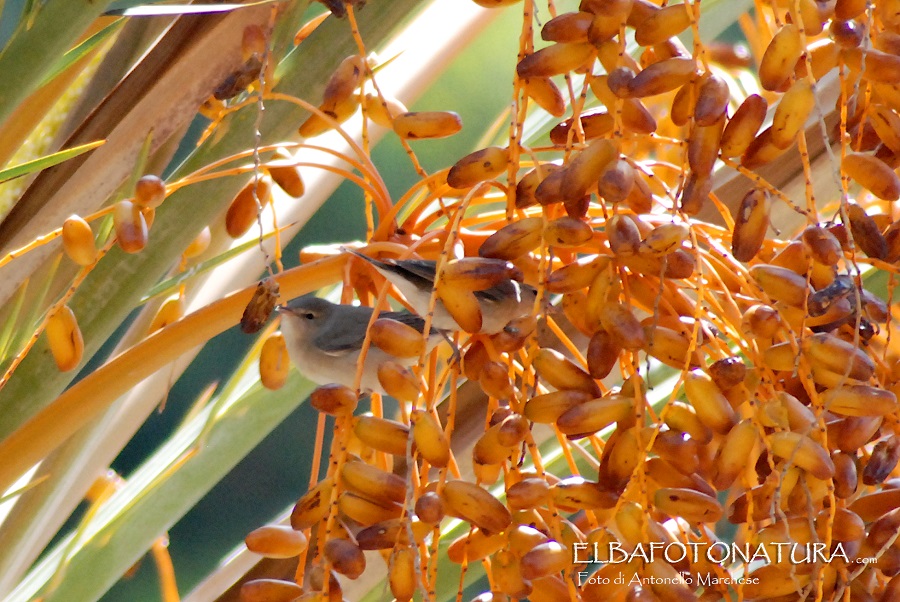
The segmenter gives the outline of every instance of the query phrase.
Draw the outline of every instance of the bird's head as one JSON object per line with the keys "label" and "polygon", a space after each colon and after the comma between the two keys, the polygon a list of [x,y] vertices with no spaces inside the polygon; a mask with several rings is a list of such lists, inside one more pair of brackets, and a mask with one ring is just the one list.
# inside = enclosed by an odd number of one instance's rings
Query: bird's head
{"label": "bird's head", "polygon": [[313,336],[323,324],[325,324],[334,312],[336,305],[326,300],[309,295],[292,300],[275,308],[282,315],[282,323],[289,323],[297,332]]}

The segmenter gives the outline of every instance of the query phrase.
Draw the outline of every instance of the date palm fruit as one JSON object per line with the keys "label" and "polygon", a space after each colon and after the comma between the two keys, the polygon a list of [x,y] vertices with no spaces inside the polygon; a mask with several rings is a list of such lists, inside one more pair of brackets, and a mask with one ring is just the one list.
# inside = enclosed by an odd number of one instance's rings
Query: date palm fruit
{"label": "date palm fruit", "polygon": [[[410,520],[403,518],[397,518],[376,523],[357,532],[356,537],[357,545],[363,550],[384,550],[391,549],[398,545],[409,545],[410,533],[416,543],[421,543],[432,530],[431,526],[420,520]],[[422,499],[428,494],[423,494]]]}
{"label": "date palm fruit", "polygon": [[723,516],[723,509],[716,499],[706,494],[690,489],[668,488],[660,488],[654,493],[653,502],[655,509],[667,515],[680,517],[691,522],[716,522]]}
{"label": "date palm fruit", "polygon": [[609,203],[616,203],[624,201],[628,199],[635,185],[635,181],[636,175],[631,165],[627,160],[621,158],[616,161],[606,166],[600,175],[598,182],[598,194]]}
{"label": "date palm fruit", "polygon": [[592,378],[599,379],[606,378],[611,372],[617,363],[622,350],[621,346],[617,343],[607,331],[600,329],[591,338],[588,347],[586,359],[588,366],[588,371]]}
{"label": "date palm fruit", "polygon": [[407,107],[397,99],[390,96],[378,96],[367,92],[365,96],[366,115],[375,123],[383,127],[392,129],[394,119],[400,115],[408,113]]}
{"label": "date palm fruit", "polygon": [[63,372],[71,370],[80,365],[84,351],[84,340],[74,313],[68,306],[64,305],[52,314],[47,320],[46,331],[49,348],[58,369]]}
{"label": "date palm fruit", "polygon": [[900,75],[900,58],[892,54],[873,49],[865,50],[858,47],[854,47],[840,50],[840,55],[851,71],[872,82],[889,83],[894,83]]}
{"label": "date palm fruit", "polygon": [[870,107],[867,113],[868,118],[872,127],[875,131],[882,143],[895,153],[900,152],[900,116],[893,110],[886,106],[875,105]]}
{"label": "date palm fruit", "polygon": [[713,125],[719,121],[726,112],[730,95],[726,81],[714,74],[704,79],[697,92],[696,102],[693,109],[693,114],[695,125],[703,127]]}
{"label": "date palm fruit", "polygon": [[686,397],[695,411],[700,421],[713,431],[723,434],[727,434],[737,422],[734,410],[726,397],[708,375],[698,370],[694,370],[686,375],[684,383]]}
{"label": "date palm fruit", "polygon": [[887,242],[873,218],[866,213],[859,205],[852,203],[847,206],[850,229],[855,244],[867,255],[876,259],[882,259],[886,257],[888,252]]}
{"label": "date palm fruit", "polygon": [[[613,130],[615,122],[613,116],[605,109],[591,109],[583,112],[577,120],[580,130],[585,142],[606,136]],[[574,136],[573,128],[577,121],[573,119],[566,119],[552,128],[549,133],[550,141],[556,145],[563,146],[569,143],[570,135]]]}
{"label": "date palm fruit", "polygon": [[307,548],[308,542],[303,532],[295,530],[286,525],[267,525],[254,530],[246,536],[245,542],[248,549],[258,554],[271,558],[289,558],[297,556]]}
{"label": "date palm fruit", "polygon": [[458,161],[451,168],[447,177],[447,182],[452,188],[463,189],[468,188],[480,182],[493,178],[506,171],[509,154],[508,150],[498,147],[489,147],[470,154]]}
{"label": "date palm fruit", "polygon": [[[185,310],[185,300],[180,294],[165,300],[159,308],[153,318],[147,330],[149,335],[169,325],[183,317]],[[286,363],[283,369],[286,373],[287,367]]]}
{"label": "date palm fruit", "polygon": [[587,41],[587,32],[593,18],[593,14],[586,12],[572,12],[561,14],[546,22],[541,30],[541,38],[546,41],[559,42],[580,42]]}
{"label": "date palm fruit", "polygon": [[418,454],[434,466],[443,468],[449,463],[450,455],[449,441],[440,425],[431,413],[421,410],[414,410],[412,417],[412,435],[417,447]]}
{"label": "date palm fruit", "polygon": [[493,464],[499,464],[505,461],[513,451],[513,446],[505,445],[500,442],[500,424],[495,424],[487,430],[482,435],[475,444],[473,448],[473,462],[484,465]]}
{"label": "date palm fruit", "polygon": [[323,93],[323,105],[330,106],[335,106],[350,97],[359,86],[362,80],[364,64],[364,58],[357,55],[352,55],[345,58],[338,66],[329,79]]}
{"label": "date palm fruit", "polygon": [[730,429],[716,455],[716,472],[714,483],[718,489],[727,489],[739,475],[743,471],[749,466],[753,466],[760,451],[761,442],[756,424],[749,420],[743,420]]}
{"label": "date palm fruit", "polygon": [[772,143],[780,148],[786,148],[792,144],[800,130],[805,126],[806,122],[816,103],[814,90],[810,82],[806,79],[797,79],[783,96],[777,106],[773,117],[772,132]]}
{"label": "date palm fruit", "polygon": [[94,235],[90,226],[85,220],[75,214],[65,220],[62,227],[62,236],[63,246],[66,254],[72,261],[81,266],[91,265],[96,260],[98,253],[94,239]]}
{"label": "date palm fruit", "polygon": [[551,423],[556,421],[563,413],[577,405],[588,401],[594,398],[593,393],[579,390],[573,389],[571,390],[560,390],[531,397],[526,403],[523,412],[526,418],[535,423]]}
{"label": "date palm fruit", "polygon": [[676,92],[672,100],[672,105],[670,111],[670,118],[673,124],[680,127],[686,126],[693,121],[698,93],[698,88],[702,83],[691,79],[679,88]]}
{"label": "date palm fruit", "polygon": [[896,436],[892,436],[887,439],[880,441],[875,445],[863,471],[862,478],[863,484],[871,486],[882,483],[892,472],[896,467],[900,458],[900,441]]}
{"label": "date palm fruit", "polygon": [[370,526],[376,523],[398,518],[403,514],[403,506],[392,502],[373,500],[349,491],[344,491],[338,497],[337,507],[341,515],[363,526]]}
{"label": "date palm fruit", "polygon": [[615,507],[618,498],[617,494],[602,487],[598,482],[588,481],[580,477],[571,477],[560,481],[551,487],[551,495],[555,505],[561,507],[575,509],[586,509],[595,510]]}
{"label": "date palm fruit", "polygon": [[324,548],[324,554],[335,571],[351,579],[356,579],[362,574],[366,566],[366,562],[365,557],[357,545],[349,540],[336,538],[327,541]]}
{"label": "date palm fruit", "polygon": [[127,253],[137,253],[144,249],[148,241],[148,226],[146,220],[139,207],[129,201],[119,201],[114,208],[113,220],[117,243],[122,250]]}
{"label": "date palm fruit", "polygon": [[328,512],[334,484],[331,479],[324,479],[311,489],[298,500],[294,507],[290,517],[290,526],[296,530],[307,529],[323,518]]}
{"label": "date palm fruit", "polygon": [[377,376],[379,382],[387,394],[396,399],[404,402],[413,403],[420,397],[420,383],[413,371],[396,361],[388,360],[378,365]]}
{"label": "date palm fruit", "polygon": [[500,550],[493,555],[491,559],[492,576],[497,588],[504,594],[518,598],[526,598],[533,592],[532,582],[523,576],[520,558],[510,550]]}
{"label": "date palm fruit", "polygon": [[557,389],[582,391],[596,397],[600,394],[600,389],[588,373],[555,350],[545,348],[538,350],[532,360],[534,367],[540,376]]}
{"label": "date palm fruit", "polygon": [[525,208],[539,203],[536,193],[540,185],[550,173],[560,170],[561,166],[551,163],[545,163],[531,170],[520,179],[516,187],[515,199],[517,208]]}
{"label": "date palm fruit", "polygon": [[847,385],[827,390],[823,396],[823,405],[834,413],[851,416],[882,416],[894,412],[897,408],[897,402],[896,395],[892,392],[865,385]]}
{"label": "date palm fruit", "polygon": [[259,211],[271,201],[271,179],[267,177],[262,177],[250,181],[236,196],[231,203],[225,216],[225,225],[227,233],[233,238],[237,238],[248,232],[253,225],[257,223]]}
{"label": "date palm fruit", "polygon": [[507,488],[507,504],[514,510],[530,509],[545,504],[549,498],[550,490],[550,486],[545,479],[535,478],[526,478]]}
{"label": "date palm fruit", "polygon": [[556,420],[556,426],[563,434],[571,436],[592,434],[613,424],[632,416],[634,411],[634,400],[621,395],[613,395],[609,397],[580,403],[562,413]]}
{"label": "date palm fruit", "polygon": [[458,564],[465,562],[476,562],[487,557],[501,549],[507,542],[506,535],[502,533],[488,534],[476,527],[451,542],[447,549],[447,558],[452,562]]}
{"label": "date palm fruit", "polygon": [[451,480],[446,483],[440,494],[443,500],[447,513],[467,521],[487,533],[500,533],[508,527],[512,520],[509,510],[486,490],[474,484],[460,480]]}
{"label": "date palm fruit", "polygon": [[752,189],[742,200],[735,217],[735,222],[732,240],[732,254],[740,261],[748,262],[758,253],[764,241],[769,225],[770,202],[768,193],[760,189]]}
{"label": "date palm fruit", "polygon": [[417,517],[424,523],[431,525],[436,525],[444,519],[444,502],[438,494],[432,491],[428,491],[420,495],[416,502],[415,509]]}
{"label": "date palm fruit", "polygon": [[750,274],[768,296],[775,301],[779,301],[794,307],[802,307],[805,303],[809,293],[809,285],[804,277],[787,268],[769,264],[756,264],[750,270]]}
{"label": "date palm fruit", "polygon": [[673,57],[652,64],[633,77],[625,86],[629,97],[642,98],[659,94],[673,90],[684,84],[694,75],[695,67],[693,59],[680,57]]}
{"label": "date palm fruit", "polygon": [[405,480],[399,476],[385,471],[361,461],[349,461],[344,463],[341,469],[341,481],[342,485],[355,492],[374,501],[381,502],[391,502],[402,503],[406,498],[407,485]]}
{"label": "date palm fruit", "polygon": [[296,599],[303,593],[303,589],[294,582],[277,579],[257,579],[248,581],[241,585],[240,592],[241,599],[250,602],[261,602],[267,600],[287,600]]}
{"label": "date palm fruit", "polygon": [[575,69],[585,63],[595,51],[594,45],[586,42],[579,43],[557,43],[537,51],[524,57],[517,65],[516,70],[519,78],[544,77],[562,74]]}
{"label": "date palm fruit", "polygon": [[[317,107],[324,115],[340,124],[345,122],[356,113],[360,106],[360,100],[358,95],[354,94],[334,102],[324,102]],[[298,134],[304,138],[312,138],[330,130],[333,126],[331,122],[318,113],[314,113],[298,127]]]}
{"label": "date palm fruit", "polygon": [[393,117],[392,123],[395,134],[404,139],[431,139],[448,137],[460,131],[462,127],[460,116],[453,112],[432,111],[434,112],[409,112]]}
{"label": "date palm fruit", "polygon": [[152,175],[145,175],[138,179],[135,185],[134,199],[134,203],[140,207],[152,208],[154,209],[160,206],[166,198],[166,185],[158,176]]}
{"label": "date palm fruit", "polygon": [[579,247],[591,241],[593,237],[593,231],[589,225],[583,221],[570,216],[564,216],[548,222],[544,230],[543,237],[547,244],[557,247]]}
{"label": "date palm fruit", "polygon": [[599,315],[600,323],[618,345],[626,350],[635,350],[643,348],[646,343],[646,335],[641,324],[634,315],[630,308],[623,304],[615,302],[608,302],[600,308]]}
{"label": "date palm fruit", "polygon": [[310,396],[310,403],[313,408],[326,414],[337,415],[351,414],[357,405],[358,399],[355,391],[343,385],[333,384],[328,384],[319,387],[312,392]]}
{"label": "date palm fruit", "polygon": [[679,34],[690,26],[691,20],[688,7],[682,4],[675,4],[663,8],[655,12],[635,26],[635,41],[642,46],[652,46],[663,42]]}
{"label": "date palm fruit", "polygon": [[809,226],[801,233],[801,239],[804,245],[808,250],[812,258],[823,265],[830,266],[837,264],[843,254],[840,243],[834,235],[828,230],[819,226]]}
{"label": "date palm fruit", "polygon": [[688,142],[688,162],[691,169],[696,173],[711,173],[719,153],[720,141],[724,127],[725,119],[723,114],[719,119],[708,126],[696,126],[691,135]]}
{"label": "date palm fruit", "polygon": [[540,245],[542,234],[543,222],[542,218],[525,218],[503,227],[487,238],[481,246],[478,253],[481,257],[510,260],[514,260],[531,251]]}
{"label": "date palm fruit", "polygon": [[414,552],[410,548],[397,546],[392,552],[388,564],[389,583],[391,592],[398,602],[406,602],[411,600],[417,588],[417,578],[415,568],[415,559]]}
{"label": "date palm fruit", "polygon": [[[298,502],[293,523],[327,525],[326,504],[337,499],[337,518],[363,524],[355,542],[336,526],[331,555],[353,560],[357,549],[378,549],[388,558],[387,585],[397,600],[409,600],[444,560],[472,567],[488,560],[493,592],[475,599],[587,600],[691,600],[698,596],[681,574],[717,575],[709,561],[655,559],[634,564],[634,574],[667,581],[667,587],[573,583],[571,550],[579,543],[616,543],[629,548],[719,535],[713,526],[726,515],[769,551],[780,538],[803,544],[830,538],[865,551],[889,539],[899,498],[886,484],[897,476],[900,451],[894,425],[900,352],[884,334],[893,320],[889,306],[851,266],[853,261],[889,271],[900,253],[900,228],[895,215],[874,201],[899,198],[900,92],[891,78],[900,71],[898,23],[878,2],[871,7],[882,29],[872,42],[861,20],[840,24],[837,12],[858,20],[870,7],[843,0],[833,8],[807,0],[760,8],[773,28],[753,32],[758,70],[732,52],[723,59],[705,39],[703,56],[684,47],[678,37],[704,18],[699,5],[659,5],[643,0],[582,0],[578,11],[557,15],[540,32],[548,46],[522,45],[516,70],[517,102],[550,114],[549,146],[532,146],[516,135],[456,159],[427,186],[437,196],[451,188],[467,194],[462,228],[414,248],[422,258],[445,254],[435,292],[465,333],[479,333],[483,318],[475,291],[488,291],[503,281],[526,282],[548,295],[549,305],[497,335],[461,337],[461,366],[449,366],[488,397],[488,411],[464,427],[431,398],[439,376],[425,364],[413,369],[386,362],[378,371],[385,389],[407,406],[403,422],[368,414],[351,419],[353,458],[334,476]],[[830,72],[840,64],[867,89],[843,91],[833,138],[847,141],[837,173],[853,184],[851,201],[810,190],[805,207],[766,176],[771,164],[800,155],[796,173],[812,173],[807,126],[832,109],[821,105]],[[747,599],[794,595],[813,581],[828,595],[836,591],[837,570],[805,566],[789,575],[775,561],[749,573],[761,582],[743,586]],[[461,125],[449,112],[417,114],[403,111],[380,116],[404,139],[449,135]],[[377,243],[408,244],[452,220],[456,205],[406,208],[404,225]],[[416,357],[423,351],[421,335],[380,319],[369,333],[373,343],[399,357]],[[849,591],[884,596],[900,553],[886,551],[867,577],[850,577]],[[313,397],[313,406],[343,418],[356,406],[354,391],[322,388]],[[544,462],[537,444],[547,431],[564,450],[565,463]],[[662,390],[652,371],[661,365],[674,370],[685,391]],[[437,529],[448,515],[468,523],[446,548]],[[566,94],[558,75],[585,74],[584,97]],[[740,194],[720,186],[721,174],[742,169]],[[593,481],[570,470],[583,455],[598,471]],[[632,30],[639,54],[621,53],[621,29]],[[710,210],[723,216],[721,225],[704,223]],[[598,525],[585,536],[580,518]],[[702,599],[728,595],[708,587]],[[788,206],[803,219],[783,218]],[[414,546],[436,537],[437,547]]]}
{"label": "date palm fruit", "polygon": [[834,472],[834,466],[826,450],[820,445],[807,436],[799,433],[789,432],[782,432],[771,435],[770,440],[773,454],[790,462],[797,466],[806,470],[818,478],[825,479],[830,478]]}
{"label": "date palm fruit", "polygon": [[596,182],[606,166],[618,157],[618,152],[614,143],[607,139],[601,139],[592,142],[582,151],[573,157],[564,167],[566,176],[561,185],[560,192],[565,199],[573,199],[582,197]]}
{"label": "date palm fruit", "polygon": [[305,185],[298,167],[293,164],[293,158],[288,150],[280,146],[274,153],[274,160],[271,160],[265,164],[265,169],[276,185],[293,198],[299,198],[303,196],[305,192]]}
{"label": "date palm fruit", "polygon": [[354,433],[363,443],[385,453],[401,456],[405,456],[407,452],[407,442],[410,430],[408,426],[402,423],[369,415],[354,417]]}
{"label": "date palm fruit", "polygon": [[185,259],[190,259],[195,258],[203,254],[209,246],[211,241],[211,232],[208,226],[206,225],[188,246],[184,250],[183,255]]}
{"label": "date palm fruit", "polygon": [[720,141],[720,153],[726,157],[735,157],[743,155],[755,138],[765,119],[768,105],[765,99],[761,95],[753,94],[746,98],[727,122]]}
{"label": "date palm fruit", "polygon": [[590,82],[591,89],[597,97],[610,111],[614,111],[617,102],[621,101],[622,109],[622,124],[626,129],[636,133],[648,134],[657,130],[657,121],[640,100],[636,98],[619,99],[609,87],[606,75],[595,75]]}
{"label": "date palm fruit", "polygon": [[409,325],[399,321],[388,318],[378,318],[369,329],[369,335],[373,344],[392,356],[400,358],[418,357],[425,351],[425,340],[421,332]]}
{"label": "date palm fruit", "polygon": [[565,101],[559,89],[550,77],[530,77],[525,79],[525,93],[533,100],[544,110],[555,117],[561,117],[565,112]]}
{"label": "date palm fruit", "polygon": [[531,580],[551,575],[566,569],[572,563],[572,556],[569,549],[555,541],[550,541],[539,544],[523,555],[521,559],[521,567],[523,578]]}
{"label": "date palm fruit", "polygon": [[767,90],[777,90],[792,74],[795,66],[803,51],[800,32],[797,24],[784,24],[776,33],[766,48],[759,66],[759,77],[762,87]]}

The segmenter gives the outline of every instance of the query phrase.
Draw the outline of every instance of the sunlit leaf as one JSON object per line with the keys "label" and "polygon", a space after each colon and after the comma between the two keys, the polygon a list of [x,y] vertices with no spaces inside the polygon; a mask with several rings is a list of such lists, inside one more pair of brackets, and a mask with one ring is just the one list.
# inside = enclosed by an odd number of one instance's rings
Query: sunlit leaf
{"label": "sunlit leaf", "polygon": [[105,140],[97,141],[67,149],[33,160],[8,168],[0,170],[0,182],[4,182],[40,171],[61,163],[90,151],[104,144]]}
{"label": "sunlit leaf", "polygon": [[119,9],[111,9],[105,14],[112,15],[118,15],[129,17],[175,16],[193,14],[212,14],[228,12],[248,7],[276,2],[282,2],[286,0],[260,0],[241,4],[228,3],[224,4],[206,5],[171,4],[165,5],[145,5]]}

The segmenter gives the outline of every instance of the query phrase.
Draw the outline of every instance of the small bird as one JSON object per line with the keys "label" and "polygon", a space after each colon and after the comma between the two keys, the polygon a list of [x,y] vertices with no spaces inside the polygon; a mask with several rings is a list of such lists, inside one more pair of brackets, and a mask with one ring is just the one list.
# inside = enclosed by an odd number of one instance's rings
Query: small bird
{"label": "small bird", "polygon": [[[370,307],[335,304],[323,299],[310,296],[302,296],[276,308],[281,315],[281,329],[286,341],[290,358],[306,377],[318,384],[336,383],[350,387],[354,387],[360,352],[373,311]],[[390,355],[372,344],[367,351],[360,389],[384,393],[377,376],[378,366],[389,359],[405,365],[415,364],[416,358],[398,358]],[[408,312],[396,312],[384,311],[379,314],[379,318],[389,318],[414,327],[421,332],[424,328],[424,319]],[[427,351],[433,349],[445,336],[433,328],[427,340]]]}
{"label": "small bird", "polygon": [[[396,286],[416,313],[423,317],[427,314],[436,275],[436,261],[411,259],[405,260],[377,260],[347,248],[351,253],[369,262],[375,269]],[[510,279],[488,289],[473,292],[478,300],[482,315],[482,327],[480,332],[486,334],[495,334],[503,330],[510,321],[531,313],[538,292],[531,286]],[[447,311],[440,299],[436,299],[432,321],[432,326],[440,330],[448,330],[457,331],[462,329]]]}

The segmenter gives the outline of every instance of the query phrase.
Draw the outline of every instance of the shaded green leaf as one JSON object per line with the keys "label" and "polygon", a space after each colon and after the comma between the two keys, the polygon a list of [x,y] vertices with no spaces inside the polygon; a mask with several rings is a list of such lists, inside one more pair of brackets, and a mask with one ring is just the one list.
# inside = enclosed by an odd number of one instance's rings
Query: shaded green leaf
{"label": "shaded green leaf", "polygon": [[69,68],[79,60],[87,55],[101,44],[109,39],[111,36],[119,31],[124,23],[122,19],[117,19],[64,54],[58,62],[46,76],[40,85],[44,85]]}

